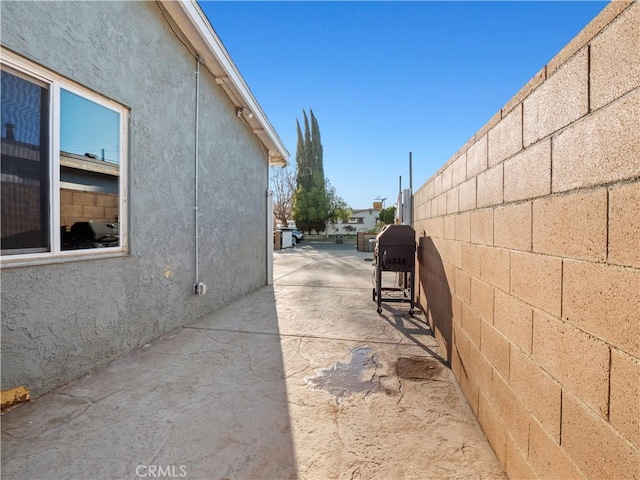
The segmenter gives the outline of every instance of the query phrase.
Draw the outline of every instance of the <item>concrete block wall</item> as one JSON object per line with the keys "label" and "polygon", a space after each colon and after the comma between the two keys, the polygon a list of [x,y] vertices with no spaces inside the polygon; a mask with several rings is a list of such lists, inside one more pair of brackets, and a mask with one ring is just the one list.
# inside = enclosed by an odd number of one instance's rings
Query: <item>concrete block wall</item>
{"label": "concrete block wall", "polygon": [[640,2],[612,2],[414,194],[414,225],[419,239],[418,299],[485,434],[510,478],[640,478]]}
{"label": "concrete block wall", "polygon": [[112,222],[117,221],[119,214],[119,199],[118,194],[95,192],[88,192],[62,188],[60,192],[61,224],[70,228],[76,222],[96,221],[94,222]]}

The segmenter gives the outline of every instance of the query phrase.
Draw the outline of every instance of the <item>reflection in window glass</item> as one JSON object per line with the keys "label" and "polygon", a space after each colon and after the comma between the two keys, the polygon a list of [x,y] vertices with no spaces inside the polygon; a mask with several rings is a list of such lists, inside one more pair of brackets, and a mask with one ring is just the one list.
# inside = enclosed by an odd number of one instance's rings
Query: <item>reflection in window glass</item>
{"label": "reflection in window glass", "polygon": [[119,194],[120,114],[85,98],[65,90],[61,88],[60,139],[60,208],[61,244],[63,250],[111,247],[119,246]]}
{"label": "reflection in window glass", "polygon": [[1,248],[3,254],[15,254],[50,251],[49,221],[49,143],[48,139],[49,127],[49,88],[45,85],[40,85],[3,69],[1,75],[1,116],[2,138],[1,171],[1,211],[0,216]]}
{"label": "reflection in window glass", "polygon": [[61,106],[60,147],[62,151],[70,153],[113,163],[119,163],[120,145],[119,140],[119,113],[66,90],[61,88]]}

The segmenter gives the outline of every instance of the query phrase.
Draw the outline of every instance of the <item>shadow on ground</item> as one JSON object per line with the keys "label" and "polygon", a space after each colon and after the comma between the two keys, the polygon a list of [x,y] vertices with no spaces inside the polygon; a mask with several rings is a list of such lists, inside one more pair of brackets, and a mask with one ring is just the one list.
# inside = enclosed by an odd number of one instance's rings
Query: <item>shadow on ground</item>
{"label": "shadow on ground", "polygon": [[[103,369],[88,375],[7,414],[2,417],[2,479],[124,479],[163,477],[198,479],[296,478],[296,468],[273,289],[266,287],[191,326],[172,333]],[[247,333],[239,331],[244,319],[259,317],[263,332]]]}

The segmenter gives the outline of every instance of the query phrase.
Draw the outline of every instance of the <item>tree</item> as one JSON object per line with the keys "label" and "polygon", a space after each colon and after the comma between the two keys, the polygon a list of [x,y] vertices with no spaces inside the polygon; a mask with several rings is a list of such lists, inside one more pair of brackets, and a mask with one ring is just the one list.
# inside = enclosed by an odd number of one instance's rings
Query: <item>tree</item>
{"label": "tree", "polygon": [[306,189],[310,187],[312,171],[305,145],[305,141],[298,120],[296,120],[297,132],[296,162],[297,169],[296,180],[296,190],[302,187]]}
{"label": "tree", "polygon": [[316,171],[317,171],[315,162],[312,157],[312,152],[314,149],[312,146],[312,142],[311,131],[310,131],[308,118],[305,111],[303,109],[304,127],[304,152],[305,166],[309,171],[309,175],[311,178]]}
{"label": "tree", "polygon": [[304,135],[300,127],[300,123],[296,121],[298,137],[296,155],[296,162],[298,170],[296,178],[297,182],[294,196],[293,215],[297,228],[309,232],[313,230],[322,231],[325,227],[329,210],[329,205],[326,193],[322,154],[323,150],[320,139],[319,126],[314,114],[310,111],[312,129],[309,125],[309,119],[303,109]]}
{"label": "tree", "polygon": [[300,122],[296,119],[297,137],[296,162],[297,166],[296,185],[295,193],[293,197],[293,217],[298,228],[309,233],[313,230],[317,232],[324,231],[328,222],[334,223],[338,220],[348,220],[351,212],[347,204],[337,193],[335,189],[324,176],[323,157],[323,147],[321,141],[319,124],[312,110],[310,110],[310,120],[303,109],[303,116],[304,134],[300,126]]}
{"label": "tree", "polygon": [[391,206],[381,210],[379,215],[380,221],[384,223],[385,224],[393,224],[395,221],[395,214],[396,208],[395,206]]}
{"label": "tree", "polygon": [[323,147],[321,142],[319,125],[313,112],[310,108],[311,122],[311,137],[313,140],[310,151],[311,161],[313,170],[319,172],[324,178],[323,159]]}
{"label": "tree", "polygon": [[273,212],[276,219],[282,226],[287,226],[290,219],[292,219],[293,203],[294,194],[296,189],[296,167],[294,165],[286,168],[276,167],[271,167],[270,187],[273,192]]}
{"label": "tree", "polygon": [[326,194],[329,208],[327,218],[327,222],[332,223],[336,223],[339,221],[346,222],[351,216],[352,211],[347,204],[337,193],[336,189],[330,183],[328,178],[325,183]]}

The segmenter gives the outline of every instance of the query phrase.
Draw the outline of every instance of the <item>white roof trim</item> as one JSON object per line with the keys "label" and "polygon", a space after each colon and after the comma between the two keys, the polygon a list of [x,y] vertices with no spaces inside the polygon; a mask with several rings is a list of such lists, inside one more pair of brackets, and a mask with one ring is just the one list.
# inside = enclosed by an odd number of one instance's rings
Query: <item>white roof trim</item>
{"label": "white roof trim", "polygon": [[217,83],[221,85],[233,103],[238,107],[248,108],[253,114],[253,118],[243,117],[254,133],[268,150],[269,164],[284,166],[288,164],[289,153],[257,101],[252,94],[230,56],[202,10],[195,0],[160,0],[163,6],[171,16],[191,44],[196,50],[206,68],[215,76]]}
{"label": "white roof trim", "polygon": [[378,212],[382,211],[379,209],[369,208],[366,208],[362,209],[352,209],[352,213],[365,212],[371,211],[373,215],[374,212]]}

